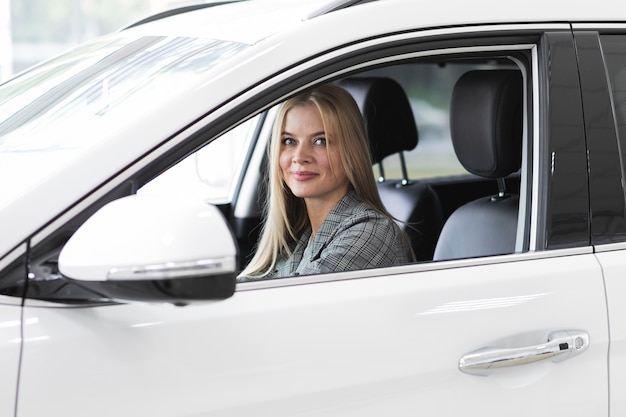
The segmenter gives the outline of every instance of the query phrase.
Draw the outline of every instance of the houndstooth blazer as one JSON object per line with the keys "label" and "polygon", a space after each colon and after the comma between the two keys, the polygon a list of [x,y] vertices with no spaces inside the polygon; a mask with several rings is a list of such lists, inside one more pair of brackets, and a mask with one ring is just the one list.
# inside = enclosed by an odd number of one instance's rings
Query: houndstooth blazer
{"label": "houndstooth blazer", "polygon": [[292,256],[279,258],[274,271],[264,278],[273,278],[375,268],[404,264],[411,262],[414,258],[408,239],[404,233],[393,220],[373,209],[351,190],[347,195],[342,198],[329,213],[318,231],[310,243],[311,227],[306,228],[292,248]]}

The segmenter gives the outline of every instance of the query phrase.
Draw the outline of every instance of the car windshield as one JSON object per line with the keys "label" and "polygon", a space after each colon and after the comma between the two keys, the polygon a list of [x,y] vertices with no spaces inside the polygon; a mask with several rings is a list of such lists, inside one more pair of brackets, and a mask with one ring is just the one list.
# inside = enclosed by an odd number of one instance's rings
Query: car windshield
{"label": "car windshield", "polygon": [[[156,103],[164,103],[198,81],[194,75],[201,75],[218,63],[246,48],[246,44],[208,39],[167,36],[142,36],[130,37],[119,33],[86,44],[30,70],[0,86],[0,192],[3,196],[0,206],[13,200],[19,192],[47,174],[46,170],[32,168],[55,165],[60,166],[69,158],[75,158],[83,151],[132,121],[131,115],[139,109],[146,110]],[[6,180],[19,177],[19,183]]]}

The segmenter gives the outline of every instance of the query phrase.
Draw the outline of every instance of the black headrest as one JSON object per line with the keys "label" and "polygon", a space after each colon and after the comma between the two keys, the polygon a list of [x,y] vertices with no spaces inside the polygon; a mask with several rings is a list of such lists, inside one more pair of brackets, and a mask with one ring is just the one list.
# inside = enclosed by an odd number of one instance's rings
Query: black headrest
{"label": "black headrest", "polygon": [[414,117],[407,97],[401,86],[395,81],[388,78],[366,77],[346,78],[339,82],[340,86],[347,90],[355,100],[364,117],[372,154],[373,163],[377,163],[388,156],[403,151],[408,151],[414,149],[418,141],[418,135]]}
{"label": "black headrest", "polygon": [[522,81],[521,72],[514,70],[477,70],[464,73],[456,83],[453,91],[450,114],[451,135],[456,155],[463,166],[470,172],[483,177],[494,178],[502,178],[518,170],[521,164],[522,118]]}

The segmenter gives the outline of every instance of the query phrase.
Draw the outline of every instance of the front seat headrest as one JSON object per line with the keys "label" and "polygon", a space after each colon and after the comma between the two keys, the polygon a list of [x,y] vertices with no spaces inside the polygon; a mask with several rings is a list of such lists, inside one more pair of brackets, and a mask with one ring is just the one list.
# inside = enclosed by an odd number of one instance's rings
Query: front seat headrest
{"label": "front seat headrest", "polygon": [[355,100],[364,118],[373,159],[372,164],[378,163],[386,157],[393,154],[404,151],[409,151],[415,148],[418,142],[418,133],[410,103],[402,87],[395,81],[389,78],[367,77],[358,77],[341,80],[338,84],[349,92]]}
{"label": "front seat headrest", "polygon": [[470,172],[483,177],[492,178],[502,178],[518,170],[521,164],[522,118],[522,81],[521,72],[514,70],[475,70],[463,74],[454,86],[450,112],[450,120],[452,140],[457,157],[463,166]]}

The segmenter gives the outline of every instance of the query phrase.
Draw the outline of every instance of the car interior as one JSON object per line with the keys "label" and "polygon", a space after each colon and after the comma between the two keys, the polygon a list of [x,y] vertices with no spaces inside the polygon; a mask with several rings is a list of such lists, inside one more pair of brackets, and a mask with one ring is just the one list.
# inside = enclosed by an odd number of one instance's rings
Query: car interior
{"label": "car interior", "polygon": [[[377,185],[384,204],[410,238],[418,262],[436,261],[513,253],[523,251],[524,217],[520,218],[520,185],[524,128],[522,70],[509,59],[491,59],[487,60],[406,64],[401,67],[385,67],[349,75],[333,81],[352,94],[364,117],[373,159],[373,168],[378,179]],[[439,80],[445,87],[435,86],[444,97],[442,129],[436,138],[420,121],[425,119],[428,125],[428,115],[419,118],[420,106],[413,104],[424,99],[408,91],[412,87],[403,81],[402,74],[417,70],[421,75],[440,71]],[[236,224],[241,228],[235,228],[244,261],[253,253],[261,218]],[[265,190],[262,186],[257,197],[262,202]],[[436,165],[423,172],[422,164]],[[442,153],[449,161],[440,162]]]}

